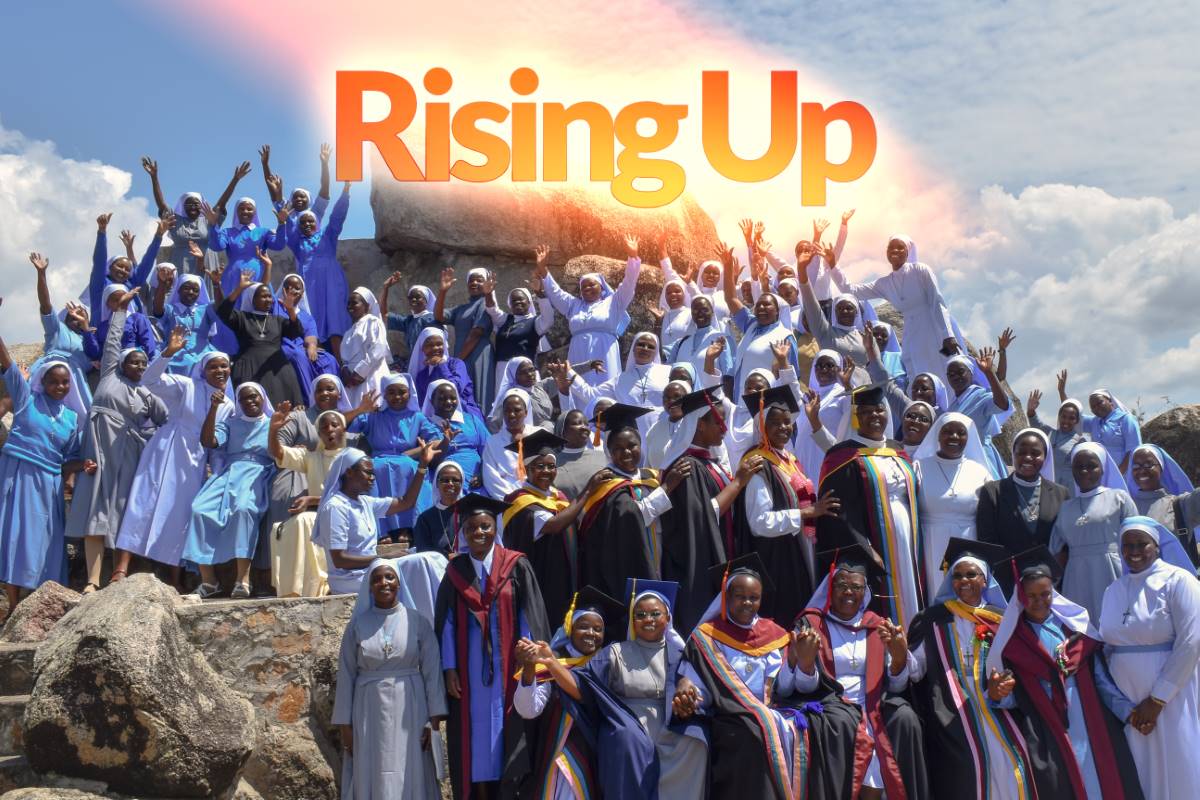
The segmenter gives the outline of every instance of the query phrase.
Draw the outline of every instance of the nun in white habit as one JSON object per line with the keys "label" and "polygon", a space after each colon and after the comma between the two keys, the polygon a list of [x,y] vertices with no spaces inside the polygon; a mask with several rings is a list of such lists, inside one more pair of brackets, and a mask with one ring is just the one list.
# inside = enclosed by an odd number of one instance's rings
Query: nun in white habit
{"label": "nun in white habit", "polygon": [[[510,444],[540,429],[528,423],[528,414],[532,404],[528,393],[517,387],[509,388],[499,399],[504,419],[504,426],[497,432],[488,437],[482,454],[482,479],[483,487],[491,498],[501,500],[524,484],[524,463],[517,453],[507,449]],[[519,419],[514,417],[510,428],[508,406],[512,405],[515,410],[517,400],[524,406]]]}
{"label": "nun in white habit", "polygon": [[[352,404],[357,405],[369,389],[381,393],[381,381],[389,372],[388,363],[390,356],[385,323],[381,316],[379,303],[370,289],[360,286],[351,291],[352,308],[350,314],[353,321],[340,342],[340,356],[343,366],[343,378],[347,383],[346,388]],[[362,381],[352,386],[351,377]]]}
{"label": "nun in white habit", "polygon": [[[669,380],[672,367],[662,363],[658,336],[649,332],[643,332],[635,338],[626,359],[624,370],[596,385],[587,375],[581,381],[571,374],[571,398],[576,407],[585,407],[597,397],[611,397],[617,402],[658,411],[663,407],[662,394]],[[638,420],[639,433],[644,439],[653,420],[653,415],[645,415]]]}

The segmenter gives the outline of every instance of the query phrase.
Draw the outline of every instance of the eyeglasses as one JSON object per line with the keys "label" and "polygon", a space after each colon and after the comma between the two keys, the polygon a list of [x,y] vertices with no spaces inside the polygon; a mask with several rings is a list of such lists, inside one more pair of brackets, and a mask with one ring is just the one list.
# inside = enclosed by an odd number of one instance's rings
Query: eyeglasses
{"label": "eyeglasses", "polygon": [[976,580],[982,578],[983,573],[976,571],[965,573],[955,573],[951,576],[953,581],[967,581]]}
{"label": "eyeglasses", "polygon": [[660,610],[653,610],[649,611],[639,610],[633,612],[634,619],[639,620],[651,619],[656,620],[664,616],[664,612]]}
{"label": "eyeglasses", "polygon": [[932,423],[927,415],[914,412],[908,412],[904,414],[903,419],[909,421],[922,422],[928,424]]}
{"label": "eyeglasses", "polygon": [[866,585],[855,584],[842,581],[838,581],[833,584],[834,591],[845,592],[852,592],[858,594],[865,593],[866,589]]}

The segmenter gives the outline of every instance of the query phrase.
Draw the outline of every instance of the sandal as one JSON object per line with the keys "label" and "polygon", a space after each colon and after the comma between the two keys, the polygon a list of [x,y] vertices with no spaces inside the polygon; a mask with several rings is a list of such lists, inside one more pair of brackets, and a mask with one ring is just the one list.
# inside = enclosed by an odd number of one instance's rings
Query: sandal
{"label": "sandal", "polygon": [[110,576],[110,583],[118,582],[122,580],[127,577],[127,570],[113,570]]}
{"label": "sandal", "polygon": [[248,583],[236,583],[230,594],[231,599],[244,599],[250,597],[250,588]]}

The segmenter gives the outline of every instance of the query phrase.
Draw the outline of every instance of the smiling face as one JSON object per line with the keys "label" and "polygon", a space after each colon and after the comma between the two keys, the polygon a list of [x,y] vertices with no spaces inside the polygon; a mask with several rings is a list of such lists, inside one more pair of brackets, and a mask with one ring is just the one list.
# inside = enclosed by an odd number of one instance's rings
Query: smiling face
{"label": "smiling face", "polygon": [[362,296],[356,293],[351,293],[348,298],[347,303],[347,312],[353,321],[357,321],[367,314],[370,310],[369,306]]}
{"label": "smiling face", "polygon": [[665,605],[656,597],[645,597],[635,604],[633,612],[633,625],[635,636],[640,640],[647,642],[657,642],[663,639],[670,620],[669,612]]}
{"label": "smiling face", "polygon": [[204,368],[203,372],[206,382],[214,388],[223,389],[227,384],[231,369],[229,360],[223,357],[214,357],[209,359]]}
{"label": "smiling face", "polygon": [[408,385],[404,382],[397,382],[387,386],[384,393],[385,400],[389,408],[395,411],[402,411],[406,409],[409,400],[410,394]]}
{"label": "smiling face", "polygon": [[605,631],[605,624],[603,618],[598,614],[590,612],[581,614],[571,625],[571,643],[578,652],[586,657],[595,653],[603,643]]}
{"label": "smiling face", "polygon": [[951,573],[952,587],[959,600],[972,607],[977,607],[981,604],[983,593],[987,584],[987,577],[977,564],[970,562],[964,561],[954,566]]}
{"label": "smiling face", "polygon": [[972,373],[969,367],[965,364],[959,361],[954,361],[948,365],[946,372],[946,377],[949,387],[954,391],[956,396],[961,394],[972,383]]}
{"label": "smiling face", "polygon": [[199,298],[201,285],[198,281],[189,280],[183,282],[179,288],[178,295],[181,303],[188,306],[194,305]]}
{"label": "smiling face", "polygon": [[1059,431],[1066,433],[1070,433],[1074,431],[1080,422],[1080,414],[1078,409],[1074,405],[1070,404],[1061,407],[1058,413],[1057,422]]}
{"label": "smiling face", "polygon": [[345,446],[346,428],[343,420],[339,415],[329,414],[321,417],[318,426],[318,433],[325,450],[335,450]]}
{"label": "smiling face", "polygon": [[1085,451],[1080,451],[1072,459],[1072,471],[1073,477],[1080,491],[1087,492],[1099,486],[1103,476],[1103,466],[1100,459],[1093,453]]}
{"label": "smiling face", "polygon": [[562,426],[562,436],[566,443],[566,447],[573,448],[581,448],[587,445],[590,433],[585,415],[577,409],[573,409],[567,413]]}
{"label": "smiling face", "polygon": [[776,407],[768,410],[765,420],[766,435],[771,446],[777,450],[783,450],[791,440],[795,431],[795,427],[791,412],[783,408]]}
{"label": "smiling face", "polygon": [[630,474],[636,474],[639,467],[641,458],[640,447],[641,443],[639,434],[633,428],[625,428],[608,437],[607,446],[613,465],[623,472]]}
{"label": "smiling face", "polygon": [[422,344],[422,354],[427,361],[436,358],[443,358],[445,354],[445,339],[439,335],[429,335]]}
{"label": "smiling face", "polygon": [[838,301],[835,307],[835,314],[838,324],[847,327],[854,327],[858,313],[857,305],[851,300],[844,299]]}
{"label": "smiling face", "polygon": [[185,215],[190,220],[196,220],[200,215],[202,208],[200,199],[196,197],[189,197],[184,200],[183,207]]}
{"label": "smiling face", "polygon": [[922,373],[915,378],[912,384],[910,393],[911,399],[923,401],[936,408],[936,388],[933,380],[929,375]]}
{"label": "smiling face", "polygon": [[414,288],[409,290],[407,297],[411,314],[418,314],[423,313],[427,308],[427,300],[424,293],[418,289]]}
{"label": "smiling face", "polygon": [[449,466],[445,466],[437,473],[436,486],[439,496],[439,500],[443,506],[449,506],[456,502],[461,495],[463,484],[463,477],[462,470],[451,461]]}
{"label": "smiling face", "polygon": [[1093,414],[1098,417],[1106,417],[1116,408],[1115,404],[1107,395],[1096,393],[1089,396],[1089,405]]}
{"label": "smiling face", "polygon": [[728,582],[726,593],[726,610],[730,619],[739,625],[746,626],[752,623],[760,608],[762,600],[762,585],[760,581],[752,576],[743,574],[737,576]]}
{"label": "smiling face", "polygon": [[602,286],[599,280],[591,277],[583,278],[580,282],[580,293],[581,297],[584,301],[589,303],[594,302],[600,299],[602,292]]}
{"label": "smiling face", "polygon": [[556,458],[554,454],[548,453],[531,460],[527,464],[527,473],[529,482],[543,492],[547,492],[552,486],[557,474]]}
{"label": "smiling face", "polygon": [[756,321],[759,326],[767,326],[775,323],[778,319],[779,309],[778,305],[773,295],[767,294],[763,294],[754,305],[754,313]]}
{"label": "smiling face", "polygon": [[961,457],[968,440],[968,429],[962,422],[953,421],[943,425],[938,434],[938,442],[939,446],[938,455],[943,458],[954,459]]}
{"label": "smiling face", "polygon": [[529,295],[525,292],[515,290],[509,294],[508,301],[512,313],[519,316],[529,313],[530,307]]}
{"label": "smiling face", "polygon": [[303,296],[305,291],[304,281],[298,276],[291,275],[284,279],[282,286],[284,294],[291,300],[293,305],[297,304]]}
{"label": "smiling face", "polygon": [[468,275],[467,284],[468,295],[472,297],[477,297],[483,294],[485,285],[486,277],[484,273],[480,271],[473,271]]}
{"label": "smiling face", "polygon": [[815,363],[815,372],[818,385],[823,386],[829,386],[836,382],[838,377],[838,364],[833,358],[827,355],[823,355],[818,357]]}
{"label": "smiling face", "polygon": [[685,298],[684,288],[678,283],[670,283],[665,288],[665,295],[668,308],[673,309],[679,308],[683,305]]}
{"label": "smiling face", "polygon": [[898,239],[893,239],[889,241],[886,252],[886,257],[890,265],[895,269],[901,268],[908,258],[908,248],[906,243]]}
{"label": "smiling face", "polygon": [[1126,530],[1121,537],[1121,551],[1122,557],[1132,573],[1140,573],[1153,564],[1160,554],[1159,548],[1152,537],[1147,532],[1139,530]]}
{"label": "smiling face", "polygon": [[302,236],[307,237],[311,236],[317,231],[317,220],[313,215],[305,214],[298,219],[298,227]]}
{"label": "smiling face", "polygon": [[255,311],[261,313],[266,313],[271,310],[273,303],[273,298],[270,287],[266,284],[262,284],[257,287],[253,296],[252,304]]}
{"label": "smiling face", "polygon": [[770,388],[770,382],[761,373],[752,373],[745,378],[743,389],[743,394],[751,394],[766,390]]}
{"label": "smiling face", "polygon": [[434,408],[438,415],[444,419],[449,419],[454,414],[458,407],[458,397],[456,389],[450,384],[440,384],[434,392],[432,400]]}
{"label": "smiling face", "polygon": [[683,409],[679,402],[687,393],[685,387],[672,383],[667,386],[663,392],[663,402],[668,414],[669,419],[673,422],[679,421],[684,415]]}
{"label": "smiling face", "polygon": [[653,362],[657,353],[657,345],[655,340],[652,336],[642,335],[637,338],[633,345],[634,359],[634,363],[640,366]]}
{"label": "smiling face", "polygon": [[70,389],[70,374],[67,368],[60,365],[46,370],[42,377],[42,387],[45,394],[50,398],[56,401],[63,401],[67,396]]}
{"label": "smiling face", "polygon": [[902,426],[905,448],[915,447],[921,444],[931,427],[933,420],[926,408],[919,406],[915,406],[904,412]]}
{"label": "smiling face", "polygon": [[243,413],[248,417],[255,418],[261,415],[263,410],[263,399],[261,394],[253,387],[244,387],[238,390],[237,399]]}
{"label": "smiling face", "polygon": [[371,458],[366,457],[361,459],[343,474],[341,481],[341,491],[352,499],[364,494],[369,494],[376,480],[375,469]]}
{"label": "smiling face", "polygon": [[332,380],[328,378],[323,378],[318,380],[314,388],[313,392],[315,403],[318,409],[322,411],[331,410],[336,410],[340,396],[338,385]]}
{"label": "smiling face", "polygon": [[1014,444],[1014,470],[1018,477],[1027,481],[1032,481],[1036,480],[1047,457],[1044,441],[1037,435],[1030,433],[1020,437]]}
{"label": "smiling face", "polygon": [[146,353],[139,351],[128,354],[122,363],[122,373],[128,380],[139,384],[148,366],[148,361]]}
{"label": "smiling face", "polygon": [[471,555],[477,560],[483,560],[492,549],[496,535],[496,521],[490,512],[477,511],[463,521],[463,532]]}
{"label": "smiling face", "polygon": [[1034,622],[1039,623],[1043,622],[1051,615],[1053,594],[1053,584],[1050,577],[1037,577],[1023,580],[1022,587],[1025,597],[1024,603],[1025,615]]}
{"label": "smiling face", "polygon": [[248,225],[253,221],[256,211],[255,204],[247,201],[243,201],[236,206],[236,214],[239,224],[244,225]]}
{"label": "smiling face", "polygon": [[381,565],[372,572],[369,585],[375,607],[382,608],[391,608],[396,604],[399,585],[399,578],[391,566]]}
{"label": "smiling face", "polygon": [[691,306],[691,311],[693,322],[698,328],[707,328],[712,322],[713,311],[711,302],[707,297],[701,296],[693,299]]}
{"label": "smiling face", "polygon": [[523,431],[527,414],[526,404],[522,398],[514,395],[506,398],[502,405],[505,427],[510,432],[515,433]]}
{"label": "smiling face", "polygon": [[714,264],[709,264],[704,267],[701,273],[701,283],[704,288],[715,288],[719,283],[721,279],[721,271],[720,267]]}
{"label": "smiling face", "polygon": [[860,573],[847,570],[838,570],[833,576],[831,585],[832,593],[830,610],[839,618],[845,620],[852,619],[858,612],[864,600],[867,587],[866,576]]}
{"label": "smiling face", "polygon": [[297,189],[291,195],[290,201],[294,212],[301,213],[308,210],[310,198],[308,192]]}
{"label": "smiling face", "polygon": [[132,271],[133,266],[131,261],[125,257],[121,257],[114,260],[109,267],[108,274],[114,283],[126,283]]}
{"label": "smiling face", "polygon": [[866,438],[874,440],[880,440],[885,438],[889,420],[887,407],[884,403],[879,405],[858,405],[854,406],[859,426],[859,433]]}
{"label": "smiling face", "polygon": [[1132,457],[1132,475],[1140,490],[1146,492],[1154,492],[1162,488],[1162,467],[1158,459],[1151,451],[1143,450],[1137,450]]}

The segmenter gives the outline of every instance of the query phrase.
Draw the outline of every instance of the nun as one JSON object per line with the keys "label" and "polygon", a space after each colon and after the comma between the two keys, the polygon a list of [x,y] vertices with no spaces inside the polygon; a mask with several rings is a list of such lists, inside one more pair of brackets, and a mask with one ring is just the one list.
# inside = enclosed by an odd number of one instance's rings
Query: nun
{"label": "nun", "polygon": [[[946,378],[953,397],[947,411],[959,412],[971,418],[979,435],[992,479],[999,480],[1007,474],[1008,470],[991,437],[1000,433],[1000,426],[1012,415],[1011,403],[993,367],[994,350],[985,347],[974,362],[966,355],[954,355],[946,362]],[[975,364],[990,386],[987,390],[976,382]]]}
{"label": "nun", "polygon": [[[658,338],[654,333],[642,332],[634,338],[625,362],[625,369],[598,383],[591,375],[580,376],[570,371],[571,390],[572,400],[577,407],[586,407],[589,402],[600,396],[611,397],[620,403],[656,410],[663,407],[662,393],[670,378],[671,367],[662,362]],[[644,437],[653,420],[647,419],[640,424],[640,432]]]}
{"label": "nun", "polygon": [[1066,567],[1062,587],[1065,594],[1089,612],[1098,617],[1104,590],[1121,575],[1121,561],[1119,551],[1121,520],[1137,515],[1137,509],[1125,487],[1125,483],[1113,458],[1100,443],[1086,442],[1077,446],[1071,456],[1076,494],[1063,503],[1051,533],[1049,548]]}
{"label": "nun", "polygon": [[454,339],[457,356],[465,366],[476,394],[476,399],[482,408],[488,407],[493,399],[495,361],[491,335],[493,330],[493,323],[486,310],[486,298],[489,293],[489,281],[494,283],[494,279],[488,269],[474,268],[467,273],[467,287],[468,297],[466,302],[447,310],[445,306],[447,293],[456,281],[453,268],[447,268],[442,271],[438,295],[434,308],[434,317],[440,322],[453,326]]}
{"label": "nun", "polygon": [[668,353],[681,338],[691,332],[693,326],[690,308],[694,295],[687,283],[674,270],[670,258],[664,255],[660,262],[664,280],[663,288],[660,292],[658,306],[651,312],[659,319],[662,347]]}
{"label": "nun", "polygon": [[1192,482],[1176,461],[1159,446],[1152,444],[1143,444],[1134,450],[1124,478],[1139,515],[1147,516],[1150,508],[1157,503],[1165,499],[1187,494],[1194,489]]}
{"label": "nun", "polygon": [[[92,269],[86,294],[80,297],[92,311],[94,317],[107,318],[107,314],[100,314],[98,310],[105,306],[105,290],[111,285],[116,284],[126,291],[144,285],[154,269],[162,238],[168,227],[168,219],[159,219],[155,236],[140,261],[135,266],[132,254],[132,234],[126,238],[127,231],[121,234],[131,255],[109,258],[107,254],[107,227],[112,215],[103,213],[97,219],[97,237],[93,253]],[[142,313],[144,309],[140,299],[135,298],[130,307],[131,312]],[[139,317],[132,313],[127,319],[127,335],[131,326]],[[100,341],[104,341],[106,328],[97,335]]]}
{"label": "nun", "polygon": [[440,795],[431,746],[431,731],[438,730],[447,713],[445,691],[439,660],[438,643],[430,620],[401,601],[403,590],[398,561],[375,558],[368,567],[341,642],[332,720],[340,729],[344,758],[342,781],[342,797],[437,800]]}
{"label": "nun", "polygon": [[[130,287],[125,284],[113,282],[108,284],[101,292],[99,303],[95,336],[84,336],[83,340],[85,353],[90,359],[99,360],[102,356],[99,343],[106,340],[112,314],[121,307],[124,295],[130,293]],[[137,290],[133,290],[133,302],[127,306],[126,320],[121,341],[123,347],[137,347],[146,352],[152,358],[158,354],[159,343],[149,318],[139,310],[141,306],[136,297]]]}
{"label": "nun", "polygon": [[346,386],[352,403],[357,404],[367,391],[380,392],[381,381],[389,371],[388,365],[390,353],[386,332],[379,305],[373,293],[365,287],[359,286],[348,297],[346,309],[351,321],[341,340],[339,354],[342,364],[341,375]]}
{"label": "nun", "polygon": [[461,497],[464,489],[464,474],[459,464],[450,460],[443,460],[433,472],[433,505],[420,513],[414,526],[412,541],[415,552],[435,552],[447,556],[456,553],[455,532],[456,528],[454,506]]}
{"label": "nun", "polygon": [[410,286],[405,296],[409,309],[408,315],[389,311],[389,290],[404,279],[399,271],[392,273],[385,281],[378,299],[387,330],[400,333],[405,343],[406,354],[412,354],[418,335],[427,327],[442,329],[441,323],[437,322],[433,315],[435,296],[429,287],[418,284]]}
{"label": "nun", "polygon": [[[69,301],[62,310],[56,313],[52,304],[47,278],[49,259],[38,253],[31,253],[29,257],[37,274],[37,293],[44,336],[43,354],[65,360],[70,367],[72,382],[79,390],[85,406],[91,406],[92,395],[86,379],[87,373],[92,369],[92,359],[85,350],[85,335],[89,335],[89,315],[87,309],[77,302]],[[123,322],[117,330],[124,331]]]}
{"label": "nun", "polygon": [[518,355],[507,361],[504,370],[499,376],[499,381],[496,400],[492,406],[487,420],[489,429],[494,432],[499,430],[503,423],[503,413],[501,399],[510,388],[521,388],[528,394],[531,401],[531,423],[540,426],[551,423],[555,410],[551,399],[533,361],[525,356]]}
{"label": "nun", "polygon": [[1036,413],[1040,403],[1041,392],[1035,389],[1028,397],[1026,410],[1030,425],[1038,428],[1048,435],[1053,453],[1053,480],[1060,485],[1067,487],[1074,487],[1071,466],[1071,454],[1076,445],[1090,439],[1083,429],[1083,419],[1082,404],[1077,400],[1068,398],[1062,401],[1058,408],[1054,427],[1042,421]]}
{"label": "nun", "polygon": [[215,334],[217,322],[216,306],[212,303],[202,277],[191,274],[185,274],[170,285],[170,294],[160,302],[160,293],[155,291],[153,311],[162,331],[167,335],[178,327],[184,328],[187,337],[184,349],[174,355],[168,367],[168,373],[186,376],[202,356],[214,349],[209,339]]}
{"label": "nun", "polygon": [[458,463],[463,475],[464,487],[480,487],[482,479],[481,470],[483,452],[490,434],[478,413],[474,411],[467,412],[462,408],[456,384],[448,380],[435,380],[428,385],[422,412],[442,433],[442,445],[438,458]]}
{"label": "nun", "polygon": [[312,286],[311,312],[316,328],[315,335],[320,342],[330,341],[333,348],[338,351],[334,341],[352,326],[347,306],[348,287],[344,270],[337,259],[338,244],[348,211],[351,185],[347,180],[330,213],[329,225],[319,229],[320,219],[312,209],[299,212],[294,227],[288,226],[288,244],[295,256],[296,267],[306,286]]}
{"label": "nun", "polygon": [[[249,272],[250,283],[262,281],[268,267],[261,255],[269,250],[281,250],[287,245],[287,209],[281,209],[275,213],[279,223],[276,229],[261,227],[255,201],[248,197],[240,197],[235,204],[235,224],[224,229],[220,228],[220,216],[216,210],[206,205],[202,207],[209,227],[209,250],[213,252],[226,252],[228,261],[220,280],[220,288],[227,297],[237,288],[244,272]],[[219,325],[214,344],[223,351],[236,352],[237,341],[233,332],[224,325]]]}
{"label": "nun", "polygon": [[275,293],[275,313],[286,319],[289,315],[286,309],[290,307],[295,309],[297,319],[302,329],[303,336],[283,336],[281,343],[283,351],[291,364],[303,393],[305,405],[311,405],[315,402],[309,390],[314,380],[322,375],[338,372],[338,362],[334,355],[321,348],[317,324],[310,308],[309,295],[305,279],[300,274],[292,273],[286,276]]}
{"label": "nun", "polygon": [[606,466],[607,462],[604,450],[593,446],[587,417],[576,408],[559,415],[554,424],[554,432],[564,440],[564,444],[558,453],[556,487],[570,499],[581,496],[592,476]]}
{"label": "nun", "polygon": [[808,330],[821,348],[835,351],[844,357],[848,357],[858,364],[868,364],[868,353],[863,337],[871,335],[862,331],[859,321],[859,301],[851,294],[839,294],[833,298],[831,318],[827,319],[807,278],[807,271],[801,270],[798,277],[799,286],[804,308],[804,318]]}
{"label": "nun", "polygon": [[935,415],[948,411],[950,406],[949,395],[944,380],[936,374],[927,372],[918,374],[912,381],[909,387],[909,396],[911,400],[918,400],[928,403],[935,411]]}
{"label": "nun", "polygon": [[182,559],[198,566],[202,581],[194,593],[203,600],[221,592],[214,566],[236,560],[236,574],[230,597],[236,600],[249,597],[251,560],[256,550],[261,519],[268,507],[270,485],[275,468],[267,449],[267,435],[274,410],[261,384],[246,382],[236,389],[237,410],[218,424],[216,420],[225,399],[222,393],[214,393],[200,434],[201,440],[218,466],[193,500]]}
{"label": "nun", "polygon": [[[296,304],[300,300],[285,292],[281,296],[281,304],[287,315],[281,317],[274,312],[275,302],[269,283],[253,283],[249,271],[243,272],[232,292],[217,306],[216,315],[235,336],[238,355],[234,359],[231,377],[236,386],[248,382],[260,383],[266,388],[267,396],[278,402],[287,401],[297,406],[303,404],[304,397],[294,370],[283,347],[284,339],[303,338],[303,328],[298,318]],[[263,262],[269,272],[271,260],[266,257]]]}
{"label": "nun", "polygon": [[662,459],[671,438],[683,418],[683,413],[679,403],[682,398],[694,390],[690,381],[682,379],[670,381],[663,390],[662,396],[664,408],[657,413],[657,418],[650,426],[644,438],[644,455],[647,466],[658,469],[662,467]]}
{"label": "nun", "polygon": [[[157,161],[144,156],[140,162],[150,178],[158,217],[167,218],[174,212],[174,221],[169,230],[172,243],[171,252],[167,260],[176,268],[178,274],[202,276],[219,267],[217,255],[208,251],[209,231],[208,221],[203,213],[204,199],[199,192],[186,192],[180,195],[173,207],[168,206],[160,183]],[[227,216],[226,205],[241,178],[250,172],[249,162],[245,162],[235,170],[232,178],[217,203],[212,206],[217,212],[218,226]],[[198,257],[190,246],[194,244],[200,250]]]}
{"label": "nun", "polygon": [[502,499],[518,489],[526,477],[520,448],[516,451],[508,450],[509,446],[542,429],[528,423],[529,412],[532,404],[528,394],[521,388],[511,388],[500,398],[504,424],[502,429],[488,437],[483,451],[482,464],[482,484],[487,494],[495,499]]}
{"label": "nun", "polygon": [[669,351],[671,360],[675,362],[688,362],[696,371],[704,371],[707,350],[716,341],[722,341],[724,346],[717,356],[717,372],[723,376],[732,376],[734,372],[734,363],[733,359],[736,348],[734,340],[728,333],[726,326],[715,318],[713,301],[708,295],[695,295],[690,304],[691,323],[687,331]]}
{"label": "nun", "polygon": [[200,436],[216,395],[222,396],[213,422],[224,422],[234,411],[233,403],[224,394],[231,370],[230,359],[223,352],[211,351],[200,358],[187,377],[166,372],[171,359],[185,347],[185,330],[176,328],[161,355],[151,362],[142,379],[143,385],[162,401],[167,410],[168,421],[158,429],[142,451],[116,541],[117,550],[112,576],[114,581],[126,578],[132,554],[172,567],[173,579],[177,580],[193,500],[203,485],[208,465],[208,455]]}
{"label": "nun", "polygon": [[537,580],[527,557],[496,542],[500,516],[508,507],[504,502],[472,493],[463,497],[456,506],[461,535],[466,551],[452,558],[438,591],[434,629],[441,642],[441,661],[449,703],[448,745],[453,796],[458,799],[518,796],[532,789],[532,743],[527,740],[528,725],[512,708],[518,680],[516,648],[520,640],[546,641],[550,633]]}
{"label": "nun", "polygon": [[1190,560],[1171,532],[1147,516],[1133,516],[1122,522],[1121,549],[1125,573],[1105,590],[1098,626],[1113,681],[1134,706],[1124,732],[1146,798],[1189,798],[1200,784],[1200,761],[1195,757],[1194,746],[1200,731],[1200,587]]}
{"label": "nun", "polygon": [[[851,404],[850,399],[853,384],[847,371],[841,354],[834,350],[822,349],[813,360],[808,379],[808,388],[819,398],[818,415],[824,429],[832,434],[835,442],[843,440],[850,427]],[[812,434],[811,430],[807,427],[796,431],[795,451],[805,474],[819,479],[823,462],[828,450],[827,443]]]}
{"label": "nun", "polygon": [[408,372],[414,379],[419,396],[429,397],[429,389],[436,381],[448,381],[453,383],[463,412],[482,416],[477,388],[464,361],[450,355],[447,336],[444,330],[430,327],[421,331],[409,359]]}
{"label": "nun", "polygon": [[753,310],[746,308],[736,295],[734,280],[736,265],[731,250],[722,255],[725,259],[724,270],[725,292],[732,320],[742,334],[734,358],[734,387],[742,386],[745,375],[755,368],[770,369],[775,361],[774,344],[786,342],[788,349],[787,362],[799,374],[798,354],[793,333],[780,320],[782,302],[776,294],[763,293],[754,304]]}
{"label": "nun", "polygon": [[928,435],[937,416],[937,412],[930,404],[920,400],[913,400],[908,402],[903,411],[900,428],[902,449],[909,453],[915,453]]}
{"label": "nun", "polygon": [[[486,284],[485,309],[492,322],[495,333],[495,385],[500,385],[510,361],[518,357],[533,361],[541,350],[548,348],[543,339],[554,323],[554,309],[541,292],[541,284],[537,281],[529,282],[537,289],[539,296],[535,298],[533,292],[524,287],[513,288],[507,295],[507,313],[502,312],[497,306],[494,290],[494,278],[490,278]],[[543,249],[539,247],[538,256],[542,257]]]}
{"label": "nun", "polygon": [[568,359],[569,363],[585,363],[597,358],[604,362],[604,373],[591,373],[590,380],[599,383],[609,377],[618,375],[621,367],[619,338],[630,322],[628,308],[634,297],[641,264],[638,254],[638,237],[625,235],[627,262],[623,279],[615,291],[600,273],[589,273],[579,277],[579,296],[575,297],[561,288],[544,263],[540,263],[535,272],[535,277],[542,279],[544,292],[555,310],[567,319],[570,336]]}
{"label": "nun", "polygon": [[84,472],[78,476],[66,518],[66,537],[83,539],[88,581],[85,593],[99,590],[104,552],[115,547],[118,533],[142,452],[157,429],[168,422],[167,405],[141,383],[148,364],[147,355],[140,350],[120,347],[121,329],[126,311],[121,309],[114,316],[115,328],[110,328],[100,369],[100,377],[83,432],[81,456],[98,464],[93,474]]}
{"label": "nun", "polygon": [[1083,414],[1083,428],[1093,441],[1099,442],[1110,453],[1122,472],[1128,468],[1131,454],[1141,443],[1141,433],[1137,420],[1113,394],[1105,389],[1096,389],[1089,397],[1089,406],[1092,414]]}
{"label": "nun", "polygon": [[974,424],[968,416],[955,412],[948,412],[937,419],[932,429],[912,456],[917,477],[921,548],[923,552],[927,601],[931,602],[942,581],[942,554],[952,538],[975,539],[977,508],[982,487],[991,479],[984,450]]}

